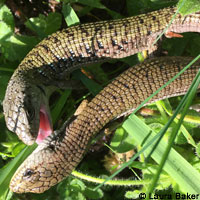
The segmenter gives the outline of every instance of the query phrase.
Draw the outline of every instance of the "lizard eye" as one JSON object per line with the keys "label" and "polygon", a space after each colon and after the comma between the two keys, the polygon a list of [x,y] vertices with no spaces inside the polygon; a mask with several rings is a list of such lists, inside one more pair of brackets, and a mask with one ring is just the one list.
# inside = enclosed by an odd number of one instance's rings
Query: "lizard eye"
{"label": "lizard eye", "polygon": [[30,169],[27,169],[24,173],[24,177],[29,178],[34,174],[34,171]]}

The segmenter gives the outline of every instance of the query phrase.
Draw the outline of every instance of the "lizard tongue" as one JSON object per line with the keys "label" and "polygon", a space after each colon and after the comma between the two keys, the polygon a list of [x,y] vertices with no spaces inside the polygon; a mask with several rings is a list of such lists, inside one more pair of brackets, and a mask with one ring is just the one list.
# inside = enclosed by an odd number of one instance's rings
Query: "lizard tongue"
{"label": "lizard tongue", "polygon": [[40,121],[38,135],[36,141],[37,144],[39,144],[48,136],[52,133],[52,130],[50,121],[47,113],[44,107],[42,106],[40,109]]}

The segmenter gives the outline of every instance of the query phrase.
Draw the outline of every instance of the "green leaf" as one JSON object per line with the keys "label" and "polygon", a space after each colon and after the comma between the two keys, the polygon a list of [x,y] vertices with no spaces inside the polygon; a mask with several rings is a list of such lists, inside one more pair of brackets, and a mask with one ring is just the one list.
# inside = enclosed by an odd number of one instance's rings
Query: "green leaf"
{"label": "green leaf", "polygon": [[128,134],[123,128],[118,128],[115,132],[115,133],[110,144],[111,148],[119,153],[127,152],[128,151],[132,149],[134,149],[135,145],[134,144],[134,136],[133,138],[132,134]]}
{"label": "green leaf", "polygon": [[42,14],[39,15],[39,17],[31,18],[25,22],[25,24],[28,28],[36,33],[41,39],[56,31],[60,28],[61,24],[61,14],[56,12],[52,13],[49,13],[49,15],[47,17]]}
{"label": "green leaf", "polygon": [[7,86],[7,84],[10,78],[11,74],[12,73],[6,72],[4,72],[0,70],[0,84],[1,88],[0,93],[0,102],[1,104],[3,100],[5,95],[5,91]]}
{"label": "green leaf", "polygon": [[134,191],[128,191],[125,193],[125,197],[128,199],[137,199],[139,195],[141,192],[142,191],[136,190]]}
{"label": "green leaf", "polygon": [[62,15],[60,13],[56,12],[53,12],[49,14],[46,19],[46,25],[45,34],[48,35],[49,35],[55,32],[60,29],[62,21]]}
{"label": "green leaf", "polygon": [[101,199],[103,196],[103,191],[100,189],[99,189],[95,191],[94,192],[93,188],[87,187],[85,190],[84,195],[85,193],[85,197],[86,196],[90,199]]}
{"label": "green leaf", "polygon": [[38,43],[38,39],[34,37],[18,35],[12,35],[9,39],[8,41],[4,41],[2,44],[2,53],[4,54],[5,58],[9,60],[10,61],[14,61],[16,60],[21,61],[22,59],[32,48],[34,46]]}
{"label": "green leaf", "polygon": [[[198,193],[200,190],[200,186],[199,184],[200,180],[200,176],[199,172],[194,169],[183,157],[172,148],[164,166],[164,170],[177,182],[183,191],[186,191],[192,193]],[[144,141],[147,143],[156,135],[156,133],[146,125],[137,117],[134,115],[129,118],[125,122],[123,126],[126,130],[134,135],[135,140],[138,144],[142,145]],[[152,156],[154,160],[158,163],[160,163],[163,154],[167,146],[167,143],[163,140],[162,139],[153,153]],[[150,152],[153,146],[152,144],[145,152],[146,155]]]}
{"label": "green leaf", "polygon": [[163,128],[163,124],[159,123],[155,123],[157,122],[149,124],[149,127],[155,131],[157,133]]}
{"label": "green leaf", "polygon": [[198,143],[196,147],[196,152],[199,158],[200,156],[200,143]]}
{"label": "green leaf", "polygon": [[133,66],[138,63],[138,60],[137,55],[134,55],[120,59],[121,60],[126,64],[130,65],[128,66]]}
{"label": "green leaf", "polygon": [[[190,14],[195,12],[200,11],[200,1],[198,0],[180,0],[177,6],[178,8],[181,7],[180,9],[180,13],[183,15],[185,15]],[[184,6],[181,5],[185,4],[184,5]]]}
{"label": "green leaf", "polygon": [[25,24],[27,27],[28,28],[37,34],[41,39],[45,37],[45,33],[44,31],[46,27],[46,23],[45,16],[43,14],[39,14],[39,17],[31,18],[26,21]]}
{"label": "green leaf", "polygon": [[4,4],[5,0],[0,0],[0,6],[2,6]]}
{"label": "green leaf", "polygon": [[2,45],[2,41],[4,41],[8,40],[13,33],[13,31],[11,27],[9,25],[2,21],[0,21],[0,41]]}
{"label": "green leaf", "polygon": [[106,7],[99,1],[101,0],[72,0],[71,3],[76,3],[74,2],[80,3],[84,5],[86,5],[92,7],[101,9],[105,9]]}
{"label": "green leaf", "polygon": [[17,156],[25,147],[25,144],[21,142],[20,142],[16,145],[14,146],[16,147],[14,147],[12,152],[13,156]]}
{"label": "green leaf", "polygon": [[6,5],[2,5],[1,7],[0,5],[0,22],[3,22],[7,24],[12,31],[13,33],[14,29],[14,19],[12,14],[10,10]]}
{"label": "green leaf", "polygon": [[70,26],[75,25],[80,23],[79,19],[72,7],[71,8],[70,4],[63,4],[62,10],[63,16],[64,14],[65,21],[69,27]]}
{"label": "green leaf", "polygon": [[57,189],[60,195],[59,194],[60,199],[65,199],[75,200],[86,199],[84,195],[84,194],[86,187],[85,183],[83,181],[76,178],[73,178],[70,176],[62,182],[58,184]]}
{"label": "green leaf", "polygon": [[70,183],[70,187],[74,189],[72,190],[79,191],[84,191],[86,187],[85,185],[81,180],[77,179],[73,179]]}

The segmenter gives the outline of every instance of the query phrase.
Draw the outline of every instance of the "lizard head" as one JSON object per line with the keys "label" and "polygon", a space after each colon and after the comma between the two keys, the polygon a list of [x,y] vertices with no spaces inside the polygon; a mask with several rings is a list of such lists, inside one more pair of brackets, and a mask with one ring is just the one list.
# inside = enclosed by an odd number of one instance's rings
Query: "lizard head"
{"label": "lizard head", "polygon": [[8,85],[3,103],[3,106],[6,124],[9,130],[16,133],[23,142],[28,145],[32,145],[35,140],[39,143],[46,134],[48,135],[51,134],[51,123],[50,116],[49,112],[48,99],[45,93],[45,91],[41,85],[39,86],[29,80],[25,80],[24,77],[18,74],[14,73]]}
{"label": "lizard head", "polygon": [[50,139],[52,135],[44,140],[20,166],[15,173],[10,182],[10,188],[13,192],[20,193],[25,193],[29,192],[34,193],[42,193],[47,190],[54,185],[63,180],[66,176],[70,174],[73,168],[75,167],[73,163],[78,163],[74,161],[73,162],[74,156],[71,152],[63,154],[59,149],[57,149],[59,145],[53,144],[49,144],[48,140]]}

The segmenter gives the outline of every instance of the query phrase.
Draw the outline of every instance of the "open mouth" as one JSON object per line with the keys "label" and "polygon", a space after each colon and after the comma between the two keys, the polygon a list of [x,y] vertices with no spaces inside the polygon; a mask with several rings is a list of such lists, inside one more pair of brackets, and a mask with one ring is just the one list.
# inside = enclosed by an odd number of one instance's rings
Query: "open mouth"
{"label": "open mouth", "polygon": [[47,113],[47,111],[46,111],[44,106],[41,106],[40,111],[40,118],[39,129],[37,139],[36,138],[36,143],[39,144],[47,137],[51,134],[53,130],[52,129],[51,123],[49,117]]}

